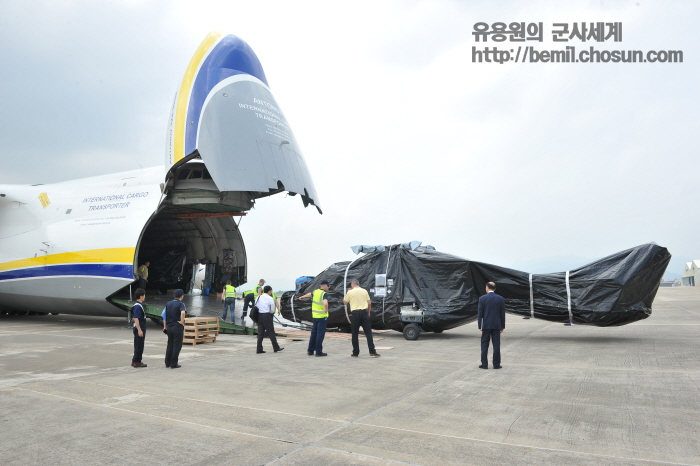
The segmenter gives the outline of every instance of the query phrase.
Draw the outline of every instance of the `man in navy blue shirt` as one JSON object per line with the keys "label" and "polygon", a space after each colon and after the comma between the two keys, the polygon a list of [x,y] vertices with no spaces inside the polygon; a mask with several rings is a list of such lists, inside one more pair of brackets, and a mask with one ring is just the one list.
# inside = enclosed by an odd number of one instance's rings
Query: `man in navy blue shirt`
{"label": "man in navy blue shirt", "polygon": [[184,297],[184,293],[182,289],[177,289],[174,293],[174,299],[166,304],[165,309],[164,330],[167,330],[168,340],[165,358],[165,367],[174,369],[182,367],[178,363],[179,354],[182,347],[184,332],[184,326],[186,314],[186,307],[182,301]]}
{"label": "man in navy blue shirt", "polygon": [[481,344],[481,364],[479,368],[484,369],[488,369],[488,354],[489,340],[493,341],[493,365],[494,369],[501,369],[500,336],[505,327],[505,302],[503,298],[495,293],[496,285],[493,281],[486,284],[486,294],[480,297],[478,303],[478,328],[482,331]]}
{"label": "man in navy blue shirt", "polygon": [[134,342],[134,353],[131,366],[136,368],[147,367],[147,364],[142,363],[142,356],[145,342],[146,324],[146,319],[143,304],[145,297],[145,290],[139,287],[135,292],[136,303],[134,305],[132,309]]}

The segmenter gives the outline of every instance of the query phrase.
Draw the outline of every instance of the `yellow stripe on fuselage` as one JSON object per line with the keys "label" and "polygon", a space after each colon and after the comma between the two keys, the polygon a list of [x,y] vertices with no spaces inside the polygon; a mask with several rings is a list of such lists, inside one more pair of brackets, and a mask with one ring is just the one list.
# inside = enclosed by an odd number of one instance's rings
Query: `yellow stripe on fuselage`
{"label": "yellow stripe on fuselage", "polygon": [[185,157],[185,132],[188,122],[186,121],[188,105],[192,87],[198,69],[210,49],[218,40],[224,34],[221,32],[210,32],[205,38],[199,46],[189,63],[182,81],[178,94],[174,125],[174,154],[173,158],[174,164]]}
{"label": "yellow stripe on fuselage", "polygon": [[0,263],[0,271],[48,265],[86,263],[133,263],[135,251],[135,248],[130,248],[113,248],[86,250],[54,254]]}

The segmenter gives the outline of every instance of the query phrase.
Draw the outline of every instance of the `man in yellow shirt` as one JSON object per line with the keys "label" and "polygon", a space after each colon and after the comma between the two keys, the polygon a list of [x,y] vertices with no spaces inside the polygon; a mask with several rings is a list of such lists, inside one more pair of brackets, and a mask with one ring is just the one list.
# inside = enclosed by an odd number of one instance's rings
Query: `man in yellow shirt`
{"label": "man in yellow shirt", "polygon": [[359,346],[359,328],[361,326],[367,340],[370,356],[377,357],[381,356],[376,351],[373,340],[370,322],[371,302],[369,295],[366,290],[360,287],[358,279],[351,279],[351,290],[347,293],[343,299],[343,304],[350,304],[351,316],[352,342],[353,350],[351,357],[358,357],[360,351]]}

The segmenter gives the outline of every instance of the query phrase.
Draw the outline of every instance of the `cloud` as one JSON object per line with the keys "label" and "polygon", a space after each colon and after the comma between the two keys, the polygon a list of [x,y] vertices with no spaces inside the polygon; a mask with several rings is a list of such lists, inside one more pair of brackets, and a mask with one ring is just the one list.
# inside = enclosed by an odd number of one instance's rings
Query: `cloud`
{"label": "cloud", "polygon": [[[173,27],[167,18],[158,14],[167,3],[89,2],[36,2],[30,6],[17,2],[4,5],[4,13],[0,23],[0,59],[3,63],[4,84],[0,90],[0,117],[5,123],[0,128],[0,138],[6,151],[34,165],[31,174],[17,166],[4,173],[5,182],[44,182],[61,181],[77,173],[85,173],[82,163],[70,167],[70,160],[84,160],[76,155],[93,150],[122,151],[125,165],[138,166],[139,162],[149,166],[162,163],[165,126],[168,109],[187,58],[174,61],[178,47],[173,44],[171,34]],[[113,168],[106,159],[102,169],[95,163],[95,174],[106,173]]]}

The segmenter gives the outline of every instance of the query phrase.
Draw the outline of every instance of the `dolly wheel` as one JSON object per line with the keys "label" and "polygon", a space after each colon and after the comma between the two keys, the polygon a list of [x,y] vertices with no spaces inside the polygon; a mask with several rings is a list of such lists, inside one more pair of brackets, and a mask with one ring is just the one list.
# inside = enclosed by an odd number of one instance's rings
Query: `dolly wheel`
{"label": "dolly wheel", "polygon": [[439,330],[434,330],[434,333],[442,333],[443,331],[443,329],[437,329]]}
{"label": "dolly wheel", "polygon": [[420,331],[419,327],[415,324],[409,324],[404,327],[403,332],[404,337],[408,340],[413,341],[418,339],[420,335]]}

